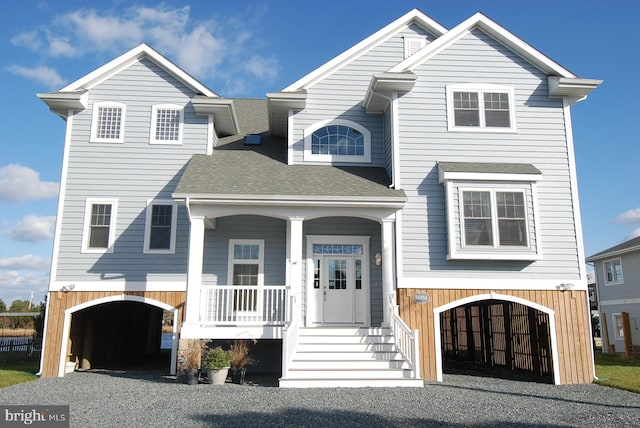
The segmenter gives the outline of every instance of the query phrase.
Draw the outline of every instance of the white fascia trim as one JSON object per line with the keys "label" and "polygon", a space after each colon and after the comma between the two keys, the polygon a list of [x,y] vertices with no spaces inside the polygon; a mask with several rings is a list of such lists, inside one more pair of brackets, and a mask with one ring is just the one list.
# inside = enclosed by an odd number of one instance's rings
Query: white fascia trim
{"label": "white fascia trim", "polygon": [[478,272],[468,272],[467,276],[458,278],[430,276],[424,277],[401,277],[398,281],[398,288],[415,289],[449,289],[514,290],[552,290],[561,291],[565,290],[578,291],[588,291],[587,280],[561,278],[549,280],[536,279],[500,278],[494,277],[478,278]]}
{"label": "white fascia trim", "polygon": [[578,190],[577,174],[571,116],[570,105],[566,98],[563,100],[567,148],[567,158],[570,176],[571,194],[576,234],[577,253],[580,273],[580,277],[586,281],[587,277],[583,235],[580,205]]}
{"label": "white fascia trim", "polygon": [[393,182],[391,187],[398,189],[402,189],[400,169],[400,146],[399,109],[398,93],[393,91],[391,98],[391,111],[392,131],[391,135],[392,141],[392,178]]}
{"label": "white fascia trim", "polygon": [[213,148],[217,146],[218,138],[214,128],[214,115],[209,113],[208,117],[207,128],[207,147],[206,151],[207,155],[212,155],[213,151]]}
{"label": "white fascia trim", "polygon": [[236,197],[229,195],[214,195],[200,194],[196,195],[182,194],[172,194],[173,199],[181,200],[189,198],[192,204],[211,204],[244,206],[242,205],[288,206],[292,205],[303,206],[356,207],[387,208],[403,208],[407,199],[402,197],[392,198],[371,197],[370,199],[357,199],[353,196],[335,197],[328,197],[305,195],[301,196],[281,195],[239,195]]}
{"label": "white fascia trim", "polygon": [[634,298],[632,299],[608,300],[599,301],[599,305],[603,306],[620,305],[640,304],[640,298]]}
{"label": "white fascia trim", "polygon": [[48,291],[59,291],[72,289],[71,293],[85,291],[116,291],[120,292],[129,291],[186,291],[186,280],[180,281],[127,281],[120,279],[112,280],[78,281],[68,280],[70,281],[51,281]]}
{"label": "white fascia trim", "polygon": [[604,260],[618,256],[624,255],[624,254],[640,250],[640,245],[635,246],[631,247],[609,252],[598,254],[597,257],[591,256],[586,258],[586,262],[595,263],[599,261]]}
{"label": "white fascia trim", "polygon": [[282,90],[281,92],[292,92],[307,88],[311,86],[327,75],[332,73],[345,65],[353,59],[388,39],[409,25],[410,23],[415,22],[430,32],[439,37],[446,33],[447,29],[443,27],[417,9],[414,9],[371,35],[313,71]]}
{"label": "white fascia trim", "polygon": [[53,249],[51,262],[50,277],[50,283],[55,280],[57,273],[57,267],[58,263],[60,242],[62,231],[62,223],[66,190],[68,179],[68,173],[70,150],[72,129],[73,127],[74,112],[69,109],[66,122],[65,138],[63,154],[60,189],[59,193],[55,228],[54,235]]}
{"label": "white fascia trim", "polygon": [[143,43],[128,51],[90,73],[62,88],[60,92],[76,91],[82,89],[89,89],[99,84],[133,63],[138,61],[146,56],[180,80],[197,93],[201,93],[206,96],[213,97],[220,97],[205,86],[158,52],[146,44]]}
{"label": "white fascia trim", "polygon": [[402,72],[414,69],[476,28],[480,29],[539,68],[548,74],[554,74],[563,77],[578,77],[519,38],[484,15],[478,12],[449,31],[410,57],[391,68],[388,72]]}

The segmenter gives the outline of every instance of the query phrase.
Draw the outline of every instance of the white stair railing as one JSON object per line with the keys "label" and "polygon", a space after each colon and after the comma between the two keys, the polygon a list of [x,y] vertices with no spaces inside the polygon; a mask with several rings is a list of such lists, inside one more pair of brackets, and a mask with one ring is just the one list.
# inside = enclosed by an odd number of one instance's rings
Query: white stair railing
{"label": "white stair railing", "polygon": [[411,330],[399,315],[398,305],[395,302],[395,295],[391,292],[387,297],[387,306],[386,310],[388,311],[391,334],[393,335],[395,343],[399,351],[409,364],[412,370],[413,378],[420,379],[419,341],[418,334],[418,330]]}
{"label": "white stair railing", "polygon": [[299,324],[296,308],[296,298],[294,295],[290,295],[288,300],[287,317],[283,331],[283,347],[282,370],[282,378],[286,378],[288,373],[288,368],[291,361],[296,350],[298,336]]}

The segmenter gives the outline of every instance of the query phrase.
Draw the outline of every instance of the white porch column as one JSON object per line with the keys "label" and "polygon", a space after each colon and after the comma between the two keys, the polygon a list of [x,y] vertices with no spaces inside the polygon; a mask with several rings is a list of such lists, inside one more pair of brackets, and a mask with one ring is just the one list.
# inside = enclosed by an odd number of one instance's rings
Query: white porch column
{"label": "white porch column", "polygon": [[386,218],[381,221],[382,225],[382,281],[383,303],[383,326],[389,326],[389,318],[387,298],[388,295],[394,292],[394,253],[393,249],[394,243],[394,218]]}
{"label": "white porch column", "polygon": [[302,282],[303,248],[303,217],[290,217],[287,228],[288,236],[288,251],[289,267],[288,271],[287,284],[290,288],[291,294],[296,297],[297,307],[295,312],[300,314],[299,309],[301,305],[302,291]]}
{"label": "white porch column", "polygon": [[189,253],[187,283],[186,310],[185,324],[194,324],[199,322],[200,318],[200,306],[203,264],[204,242],[204,235],[205,229],[204,222],[205,218],[202,216],[190,216]]}

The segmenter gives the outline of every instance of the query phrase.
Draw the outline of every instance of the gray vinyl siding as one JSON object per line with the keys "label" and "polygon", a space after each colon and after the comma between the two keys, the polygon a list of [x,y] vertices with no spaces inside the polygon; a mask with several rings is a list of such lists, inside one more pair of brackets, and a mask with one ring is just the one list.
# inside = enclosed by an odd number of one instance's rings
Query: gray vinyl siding
{"label": "gray vinyl siding", "polygon": [[[614,257],[608,257],[594,262],[594,269],[596,273],[596,281],[599,287],[599,301],[633,299],[640,299],[640,251],[636,251],[629,253]],[[605,275],[604,262],[620,258],[623,274],[623,282],[620,284],[615,284],[607,285],[605,281]]]}
{"label": "gray vinyl siding", "polygon": [[264,285],[286,285],[286,221],[274,218],[246,215],[225,217],[216,219],[216,229],[207,230],[205,236],[203,279],[203,285],[229,285],[230,281],[228,277],[229,255],[229,241],[238,239],[257,240],[264,240]]}
{"label": "gray vinyl siding", "polygon": [[[305,221],[303,230],[304,236],[311,235],[323,235],[366,236],[370,236],[369,254],[371,319],[372,325],[379,325],[382,321],[382,306],[383,302],[382,287],[382,271],[381,266],[376,266],[373,257],[376,253],[381,253],[381,227],[379,223],[367,220],[347,217],[331,217]],[[303,248],[305,260],[313,255],[306,254],[306,240]],[[303,278],[306,278],[306,262],[303,268]],[[306,302],[306,296],[302,297],[301,302]],[[306,286],[303,286],[303,294],[306,290]]]}
{"label": "gray vinyl siding", "polygon": [[[485,274],[494,274],[498,276],[545,279],[579,277],[579,267],[571,192],[568,155],[562,100],[548,98],[546,75],[479,30],[474,30],[414,70],[418,78],[415,89],[399,99],[400,163],[401,184],[409,200],[403,211],[403,272],[406,277],[445,276],[458,277],[479,269]],[[476,261],[447,261],[447,218],[444,186],[438,182],[437,161],[531,163],[543,173],[537,188],[540,231],[543,260],[534,262]],[[470,132],[447,131],[446,85],[464,83],[508,85],[514,89],[517,133]]]}
{"label": "gray vinyl siding", "polygon": [[388,108],[385,112],[383,116],[383,137],[384,159],[384,166],[390,178],[393,176],[393,153],[392,138],[393,126],[391,113],[392,109]]}
{"label": "gray vinyl siding", "polygon": [[[143,254],[146,204],[148,199],[162,199],[169,200],[185,165],[194,153],[206,153],[207,141],[207,118],[195,115],[190,100],[194,93],[150,60],[144,59],[132,64],[90,90],[87,110],[76,113],[73,117],[69,148],[68,168],[62,219],[56,280],[73,281],[86,281],[112,278],[130,281],[186,281],[189,227],[186,209],[178,208],[178,220],[175,255]],[[82,254],[81,248],[86,198],[118,199],[115,250],[112,254]],[[93,105],[100,102],[118,102],[126,105],[124,143],[89,143]],[[185,106],[182,145],[150,145],[151,115],[153,105],[167,103]]]}
{"label": "gray vinyl siding", "polygon": [[385,166],[387,157],[383,143],[383,119],[381,115],[366,114],[362,104],[371,79],[374,74],[386,71],[404,59],[404,37],[418,34],[427,37],[430,42],[435,38],[416,25],[411,25],[358,57],[322,80],[307,88],[307,102],[306,109],[294,115],[293,120],[294,127],[292,136],[293,146],[293,163],[303,163],[304,143],[304,129],[320,121],[337,118],[355,122],[368,129],[371,133],[371,165],[378,166]]}

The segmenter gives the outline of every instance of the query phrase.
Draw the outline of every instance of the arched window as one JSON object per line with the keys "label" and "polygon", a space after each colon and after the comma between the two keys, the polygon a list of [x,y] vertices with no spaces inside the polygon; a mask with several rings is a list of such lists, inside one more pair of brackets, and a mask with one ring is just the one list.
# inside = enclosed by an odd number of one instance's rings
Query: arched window
{"label": "arched window", "polygon": [[344,120],[336,120],[332,121],[326,121],[315,124],[305,130],[305,160],[318,161],[366,162],[370,162],[370,132],[365,128],[353,122]]}

